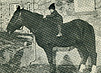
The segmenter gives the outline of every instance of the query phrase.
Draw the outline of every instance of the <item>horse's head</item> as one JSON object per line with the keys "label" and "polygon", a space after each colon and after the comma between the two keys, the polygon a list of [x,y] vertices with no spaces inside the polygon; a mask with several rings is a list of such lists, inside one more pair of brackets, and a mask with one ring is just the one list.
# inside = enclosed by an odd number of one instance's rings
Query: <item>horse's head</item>
{"label": "horse's head", "polygon": [[23,9],[19,9],[21,8],[19,6],[16,11],[14,13],[7,27],[7,32],[10,34],[14,32],[15,30],[19,29],[23,26],[27,27],[28,29],[32,31],[36,31],[38,28],[40,23],[43,24],[41,23],[43,20],[43,15],[33,12]]}
{"label": "horse's head", "polygon": [[21,22],[22,24],[21,11],[20,7],[19,5],[16,11],[15,11],[7,27],[7,31],[9,34],[13,33],[16,29],[20,29],[22,25]]}

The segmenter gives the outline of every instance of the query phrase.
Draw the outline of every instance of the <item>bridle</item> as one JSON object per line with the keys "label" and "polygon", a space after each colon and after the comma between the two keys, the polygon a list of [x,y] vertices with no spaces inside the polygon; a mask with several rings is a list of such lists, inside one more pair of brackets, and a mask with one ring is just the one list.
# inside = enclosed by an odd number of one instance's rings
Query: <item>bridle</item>
{"label": "bridle", "polygon": [[[21,13],[20,11],[18,18],[14,23],[10,22],[8,23],[11,24],[15,24],[19,21],[22,22]],[[9,31],[8,33],[10,34],[12,32]]]}
{"label": "bridle", "polygon": [[22,22],[21,13],[20,11],[18,18],[14,23],[10,22],[8,23],[12,24],[16,24],[19,20],[20,21]]}

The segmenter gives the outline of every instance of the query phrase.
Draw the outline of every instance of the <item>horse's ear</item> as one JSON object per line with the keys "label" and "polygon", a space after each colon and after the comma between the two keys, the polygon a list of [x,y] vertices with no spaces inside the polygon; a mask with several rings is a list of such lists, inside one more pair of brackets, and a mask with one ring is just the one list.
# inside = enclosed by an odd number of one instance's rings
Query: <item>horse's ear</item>
{"label": "horse's ear", "polygon": [[20,10],[20,6],[18,4],[17,10]]}

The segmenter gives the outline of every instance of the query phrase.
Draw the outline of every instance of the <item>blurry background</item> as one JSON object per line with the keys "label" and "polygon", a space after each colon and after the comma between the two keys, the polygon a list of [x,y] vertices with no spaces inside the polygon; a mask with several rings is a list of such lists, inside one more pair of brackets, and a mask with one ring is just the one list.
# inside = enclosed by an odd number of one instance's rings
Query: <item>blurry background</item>
{"label": "blurry background", "polygon": [[[46,15],[50,13],[49,12],[48,8],[50,4],[55,2],[56,4],[56,8],[59,13],[63,16],[63,19],[64,23],[68,22],[74,19],[82,19],[88,22],[94,27],[96,36],[96,47],[98,55],[97,65],[101,65],[101,0],[0,0],[0,32],[2,32],[6,31],[6,29],[7,25],[11,18],[18,5],[19,5],[23,8],[28,10],[32,12],[36,12],[42,14],[42,15]],[[46,55],[43,50],[44,49],[40,48],[36,43],[36,47],[34,43],[33,45],[33,49],[32,47],[33,52],[27,48],[24,50],[24,54],[21,60],[21,66],[28,66],[30,62],[34,60],[35,58],[35,51],[34,49],[36,48],[36,53],[37,57],[35,62],[32,63],[43,64],[48,64]],[[70,57],[72,61],[75,65],[79,65],[80,61],[81,60],[79,55],[76,49],[75,49],[70,52],[66,51],[68,52],[60,52],[62,51],[57,52],[57,58],[56,56],[58,66],[60,64],[62,60],[64,55],[68,54]],[[29,34],[30,33],[28,29],[24,27],[22,30],[19,30],[15,32],[25,33]],[[7,52],[3,53],[5,54],[7,61],[9,61],[9,53]]]}

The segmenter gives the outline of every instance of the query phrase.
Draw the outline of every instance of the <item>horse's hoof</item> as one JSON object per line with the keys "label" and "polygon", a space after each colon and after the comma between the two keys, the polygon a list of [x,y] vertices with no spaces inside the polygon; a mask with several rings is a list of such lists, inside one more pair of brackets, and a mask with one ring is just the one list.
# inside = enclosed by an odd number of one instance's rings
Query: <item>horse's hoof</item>
{"label": "horse's hoof", "polygon": [[90,73],[97,73],[97,69],[95,65],[93,65],[92,70]]}

